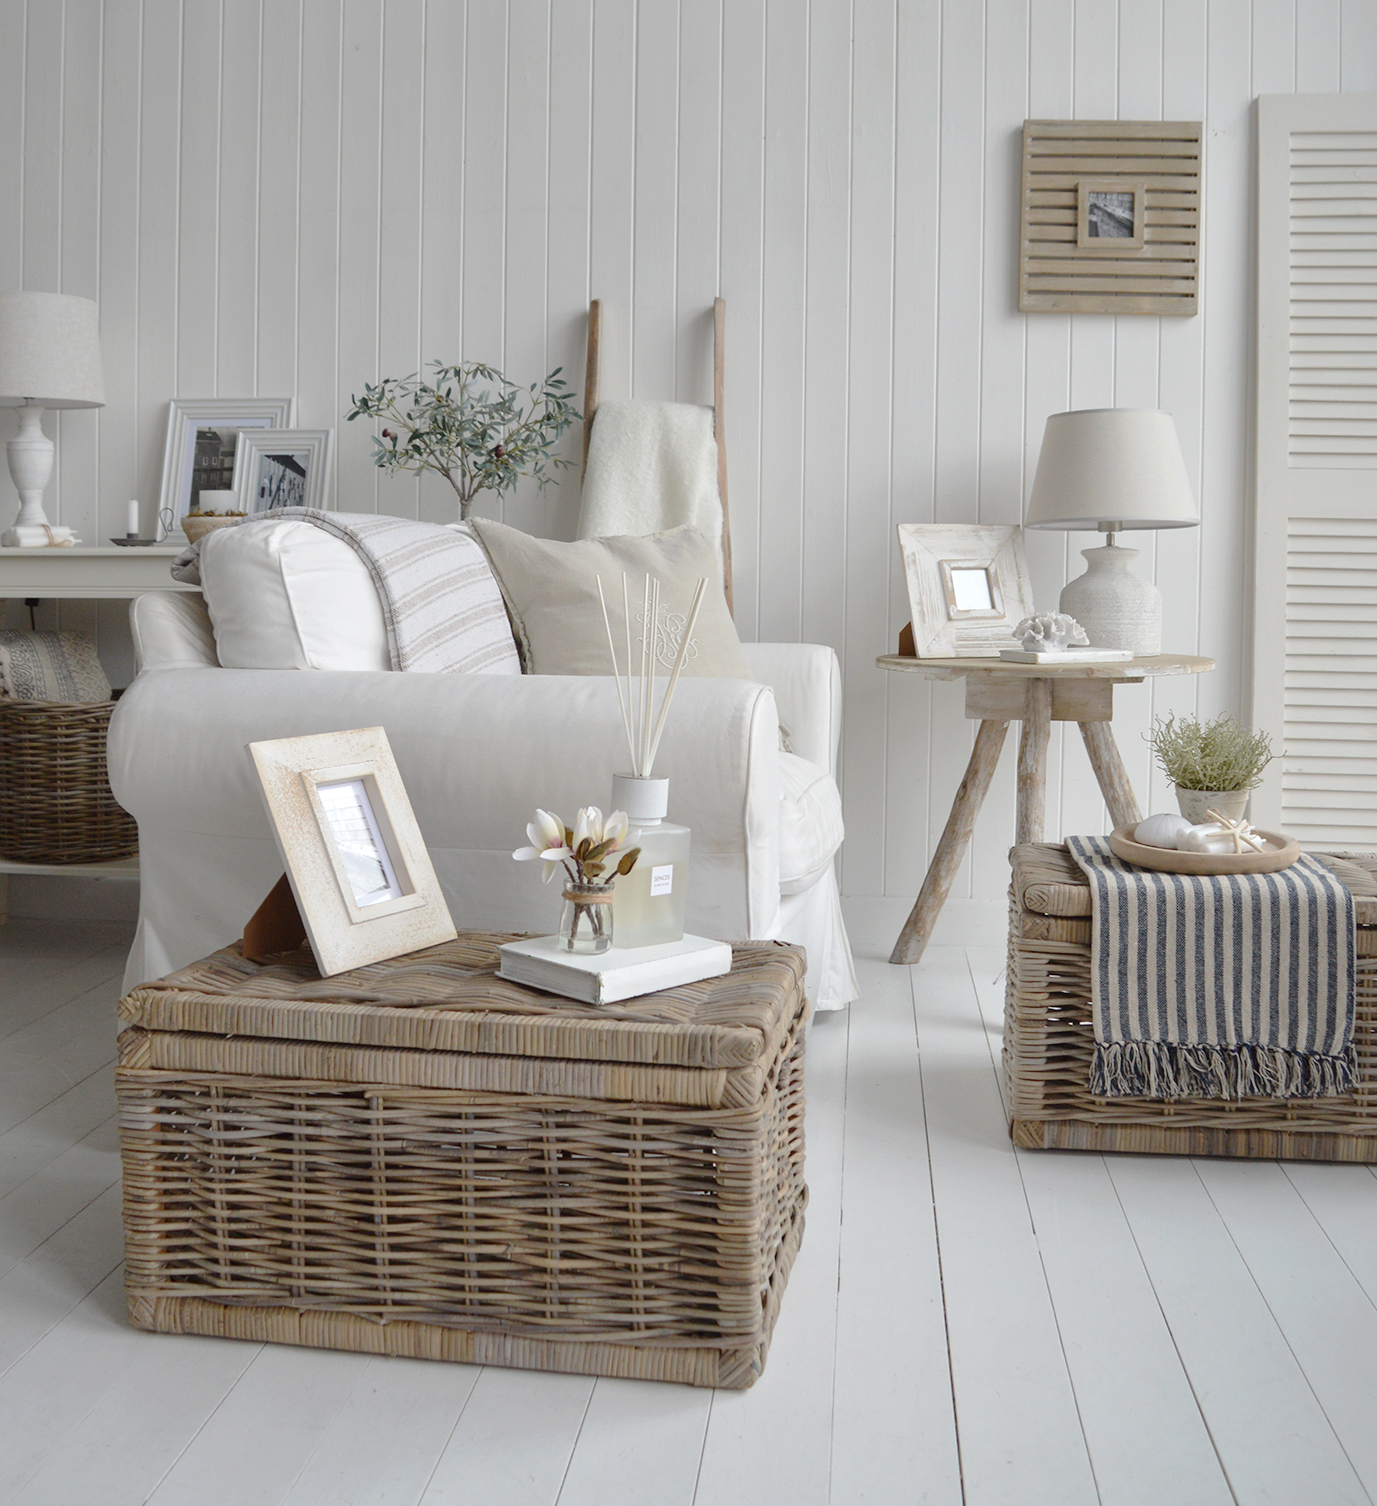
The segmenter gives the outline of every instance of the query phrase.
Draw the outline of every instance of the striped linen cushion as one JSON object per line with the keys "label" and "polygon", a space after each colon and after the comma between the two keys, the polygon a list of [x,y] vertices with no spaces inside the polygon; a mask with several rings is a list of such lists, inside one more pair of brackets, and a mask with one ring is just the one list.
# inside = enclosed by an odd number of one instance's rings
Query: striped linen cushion
{"label": "striped linen cushion", "polygon": [[1321,863],[1308,856],[1277,874],[1200,877],[1147,871],[1119,861],[1103,837],[1071,836],[1066,844],[1088,877],[1092,899],[1092,1003],[1095,1045],[1090,1088],[1103,1097],[1300,1098],[1342,1095],[1354,1089],[1354,908],[1351,893]]}

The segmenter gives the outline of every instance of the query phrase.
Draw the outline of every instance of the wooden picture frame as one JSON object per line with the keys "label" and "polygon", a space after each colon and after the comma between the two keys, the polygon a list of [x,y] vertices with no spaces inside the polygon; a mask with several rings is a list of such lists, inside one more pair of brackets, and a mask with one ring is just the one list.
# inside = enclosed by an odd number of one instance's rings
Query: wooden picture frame
{"label": "wooden picture frame", "polygon": [[383,728],[376,727],[248,744],[274,835],[320,973],[326,977],[452,940],[457,935]]}
{"label": "wooden picture frame", "polygon": [[333,459],[334,430],[283,429],[279,430],[240,431],[235,453],[234,484],[236,510],[251,515],[293,506],[321,510],[327,507]]}
{"label": "wooden picture frame", "polygon": [[945,524],[938,525],[900,524],[897,530],[912,614],[914,649],[917,658],[997,658],[1001,649],[1018,647],[1011,631],[1020,620],[1033,614],[1033,597],[1020,528],[1012,526]]}
{"label": "wooden picture frame", "polygon": [[213,490],[231,489],[233,482],[233,458],[227,467],[223,461],[223,453],[237,454],[237,435],[245,429],[284,430],[292,423],[293,398],[215,398],[170,400],[159,504],[159,538],[178,529],[193,500],[195,474],[198,467],[198,434],[219,430],[223,441],[219,462],[219,474],[215,475]]}
{"label": "wooden picture frame", "polygon": [[[1201,229],[1203,128],[1200,122],[1026,120],[1023,129],[1022,194],[1018,299],[1021,312],[1090,312],[1190,316],[1197,312]],[[1122,200],[1132,198],[1131,220]]]}

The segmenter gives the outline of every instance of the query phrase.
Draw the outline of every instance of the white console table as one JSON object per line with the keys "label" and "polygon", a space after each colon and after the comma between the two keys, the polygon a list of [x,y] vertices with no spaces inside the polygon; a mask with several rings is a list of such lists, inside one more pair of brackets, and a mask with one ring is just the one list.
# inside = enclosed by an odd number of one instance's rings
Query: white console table
{"label": "white console table", "polygon": [[187,547],[184,541],[129,548],[110,545],[40,548],[0,548],[0,599],[130,599],[150,590],[195,590],[172,581],[169,570],[170,560]]}
{"label": "white console table", "polygon": [[[0,548],[0,599],[130,599],[151,590],[195,590],[170,579],[169,561],[187,547],[184,539],[145,547],[85,546],[43,548]],[[136,882],[139,876],[138,858],[133,857],[106,864],[51,865],[18,862],[0,858],[0,924],[6,919],[8,875],[42,875]]]}

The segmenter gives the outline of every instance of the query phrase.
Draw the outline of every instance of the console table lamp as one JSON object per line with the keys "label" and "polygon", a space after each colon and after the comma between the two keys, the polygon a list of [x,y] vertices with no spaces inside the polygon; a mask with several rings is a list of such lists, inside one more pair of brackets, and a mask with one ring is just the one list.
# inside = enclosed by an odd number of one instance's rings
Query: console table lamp
{"label": "console table lamp", "polygon": [[86,298],[50,293],[23,292],[0,294],[0,407],[18,408],[18,432],[7,445],[9,469],[22,504],[14,525],[0,537],[3,546],[75,543],[72,529],[50,526],[41,501],[53,468],[54,445],[41,428],[43,409],[96,407],[105,404],[96,303]]}
{"label": "console table lamp", "polygon": [[1106,545],[1082,551],[1088,569],[1063,589],[1058,608],[1081,623],[1093,647],[1131,650],[1136,655],[1158,655],[1161,650],[1161,597],[1155,585],[1134,573],[1131,566],[1139,551],[1115,544],[1119,531],[1197,526],[1199,519],[1172,417],[1161,410],[1097,409],[1059,413],[1049,416],[1024,526],[1039,529],[1100,531],[1108,536]]}

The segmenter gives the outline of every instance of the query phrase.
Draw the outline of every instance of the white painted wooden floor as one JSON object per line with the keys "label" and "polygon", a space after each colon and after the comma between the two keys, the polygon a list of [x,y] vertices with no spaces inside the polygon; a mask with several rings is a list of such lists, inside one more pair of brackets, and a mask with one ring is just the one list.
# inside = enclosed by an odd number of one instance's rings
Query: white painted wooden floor
{"label": "white painted wooden floor", "polygon": [[122,930],[16,919],[0,930],[0,1500],[7,1506],[196,1506],[520,1503],[530,1506],[954,1502],[1058,1505],[1371,1502],[1377,1484],[1377,1180],[1367,1168],[1013,1153],[1005,1136],[997,1075],[1001,948],[935,948],[916,970],[862,960],[863,1003],[817,1023],[809,1044],[809,1224],[763,1380],[745,1394],[353,1356],[133,1332],[122,1321],[118,1171],[111,1071]]}

